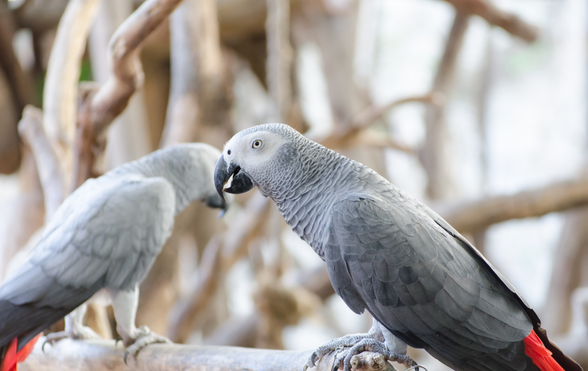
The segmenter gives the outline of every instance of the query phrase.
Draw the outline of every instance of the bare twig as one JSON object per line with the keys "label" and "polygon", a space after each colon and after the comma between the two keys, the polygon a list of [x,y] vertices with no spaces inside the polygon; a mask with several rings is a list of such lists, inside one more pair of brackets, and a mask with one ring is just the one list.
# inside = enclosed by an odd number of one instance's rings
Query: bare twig
{"label": "bare twig", "polygon": [[[218,371],[239,370],[250,370],[263,371],[267,370],[300,371],[313,351],[284,351],[227,347],[190,346],[182,345],[150,345],[141,350],[135,359],[128,358],[129,367],[123,361],[124,350],[121,346],[115,347],[113,341],[98,340],[92,341],[81,341],[65,339],[52,346],[43,353],[39,344],[30,356],[18,368],[23,371],[32,371],[55,370],[70,371],[90,368],[96,371],[126,371],[130,368],[141,370],[157,370],[164,371],[169,370],[188,369],[201,371],[212,370]],[[356,356],[352,364],[362,366],[361,371],[393,371],[393,367],[377,368],[381,365],[376,361],[381,356],[367,351]],[[330,353],[319,362],[317,366],[309,369],[311,371],[331,370],[334,359],[334,353]],[[42,343],[44,339],[40,339],[38,344]]]}
{"label": "bare twig", "polygon": [[[439,93],[426,94],[428,95],[409,97],[396,100],[383,105],[375,105],[367,108],[347,123],[343,123],[337,126],[342,130],[336,130],[327,137],[319,141],[328,148],[338,148],[349,147],[363,141],[364,143],[370,141],[367,137],[359,138],[362,133],[372,124],[382,117],[388,111],[398,106],[408,103],[418,102],[438,105],[442,103],[443,98]],[[384,141],[379,137],[379,146],[388,146],[406,152],[413,152],[412,148],[388,138]]]}
{"label": "bare twig", "polygon": [[588,179],[577,179],[577,180],[555,183],[535,190],[525,191],[509,196],[497,196],[489,197],[476,201],[466,203],[441,213],[444,218],[461,233],[473,232],[490,225],[512,219],[516,219],[541,216],[553,212],[557,212],[588,204]]}
{"label": "bare twig", "polygon": [[64,170],[61,163],[43,129],[43,111],[32,106],[27,106],[24,110],[22,119],[19,124],[19,132],[23,140],[28,144],[32,151],[36,162],[43,191],[45,206],[45,219],[48,221],[53,214],[61,204],[65,198],[66,193],[64,174]]}
{"label": "bare twig", "polygon": [[470,14],[477,15],[486,20],[489,24],[497,26],[503,29],[512,35],[518,37],[527,42],[532,42],[536,40],[539,32],[538,28],[524,21],[515,15],[504,12],[493,5],[490,1],[482,0],[443,0],[454,6],[458,12],[462,12],[466,14]]}

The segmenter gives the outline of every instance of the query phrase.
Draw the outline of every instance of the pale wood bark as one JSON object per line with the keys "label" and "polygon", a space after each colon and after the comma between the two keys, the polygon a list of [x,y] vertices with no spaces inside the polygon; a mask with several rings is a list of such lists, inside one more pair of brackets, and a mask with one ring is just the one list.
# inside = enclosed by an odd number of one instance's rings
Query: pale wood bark
{"label": "pale wood bark", "polygon": [[[147,124],[147,115],[145,107],[143,90],[138,90],[131,98],[127,108],[114,120],[107,132],[107,141],[104,156],[105,163],[104,170],[109,170],[124,163],[135,160],[152,152],[150,133]],[[105,84],[111,73],[108,61],[108,49],[110,40],[117,29],[133,11],[133,5],[132,0],[103,0],[97,12],[95,23],[90,33],[88,43],[93,79],[100,84]]]}
{"label": "pale wood bark", "polygon": [[85,50],[87,36],[100,0],[72,0],[68,5],[60,21],[48,65],[43,97],[44,107],[44,114],[43,123],[45,131],[64,167],[67,185],[69,182],[72,166],[72,153],[71,149],[74,141],[76,128],[77,90],[82,56]]}
{"label": "pale wood bark", "polygon": [[[300,371],[313,351],[284,351],[230,347],[189,346],[183,345],[150,345],[141,350],[135,359],[128,358],[128,366],[123,363],[123,346],[114,347],[114,341],[80,341],[65,339],[52,346],[47,346],[44,354],[38,345],[33,352],[18,368],[23,371],[61,370],[65,371],[85,369],[91,369],[95,371],[123,371],[131,369],[142,370],[157,370],[162,371],[184,369],[203,371],[245,370],[266,371],[282,370]],[[352,363],[354,371],[394,371],[393,367],[378,354],[369,352],[363,352],[353,358]],[[330,353],[315,366],[308,371],[329,371],[333,368],[334,353]],[[42,337],[38,343],[44,342]]]}

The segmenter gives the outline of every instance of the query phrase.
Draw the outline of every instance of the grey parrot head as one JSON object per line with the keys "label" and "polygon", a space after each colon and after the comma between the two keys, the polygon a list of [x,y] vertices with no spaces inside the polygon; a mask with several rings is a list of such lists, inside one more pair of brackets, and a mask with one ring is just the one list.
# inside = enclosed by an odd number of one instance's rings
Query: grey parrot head
{"label": "grey parrot head", "polygon": [[302,143],[309,141],[289,126],[282,124],[264,124],[247,129],[238,133],[225,144],[223,152],[216,165],[214,176],[214,181],[218,194],[224,197],[223,191],[229,193],[237,194],[246,192],[257,186],[264,195],[274,197],[278,194],[284,194],[292,184],[299,181],[304,172],[301,153]]}
{"label": "grey parrot head", "polygon": [[217,208],[221,209],[221,216],[228,208],[229,204],[225,198],[220,196],[216,191],[214,183],[210,181],[214,171],[214,165],[218,157],[221,154],[219,150],[212,146],[202,143],[186,143],[173,146],[169,150],[175,151],[179,152],[177,156],[173,156],[174,162],[170,164],[170,168],[175,168],[175,172],[181,173],[181,178],[183,183],[187,198],[191,200],[199,200],[212,208]]}

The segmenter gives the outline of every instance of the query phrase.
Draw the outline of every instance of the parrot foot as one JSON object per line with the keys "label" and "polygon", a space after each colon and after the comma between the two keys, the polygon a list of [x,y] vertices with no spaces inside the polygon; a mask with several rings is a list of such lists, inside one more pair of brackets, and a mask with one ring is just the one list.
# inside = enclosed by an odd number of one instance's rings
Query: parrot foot
{"label": "parrot foot", "polygon": [[426,369],[422,366],[418,366],[416,362],[406,354],[398,354],[389,351],[384,342],[383,342],[367,337],[354,344],[351,348],[339,351],[335,357],[334,370],[338,369],[345,371],[351,371],[353,363],[356,363],[356,368],[361,361],[352,359],[353,357],[365,351],[377,353],[383,356],[386,361],[391,362],[395,362],[403,364],[408,367],[419,369],[419,367]]}
{"label": "parrot foot", "polygon": [[153,344],[160,343],[164,343],[173,344],[170,340],[164,336],[158,335],[150,331],[148,327],[142,326],[137,329],[137,335],[131,342],[130,346],[125,339],[125,345],[129,345],[124,355],[124,363],[127,364],[127,358],[130,354],[134,359],[139,352],[139,351],[148,345]]}
{"label": "parrot foot", "polygon": [[329,341],[316,349],[312,354],[304,366],[303,371],[316,366],[316,361],[320,359],[327,354],[334,351],[341,352],[345,348],[353,347],[355,345],[366,339],[375,339],[383,341],[384,340],[380,333],[371,330],[368,333],[349,335]]}

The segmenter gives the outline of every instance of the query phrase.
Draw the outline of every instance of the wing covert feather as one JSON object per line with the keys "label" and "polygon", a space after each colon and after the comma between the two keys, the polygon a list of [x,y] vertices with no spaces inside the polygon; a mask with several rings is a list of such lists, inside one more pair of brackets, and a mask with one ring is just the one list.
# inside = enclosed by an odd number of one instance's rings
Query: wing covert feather
{"label": "wing covert feather", "polygon": [[351,295],[354,305],[363,305],[381,323],[407,344],[416,347],[432,348],[450,363],[457,364],[474,354],[483,357],[490,353],[492,357],[518,359],[521,365],[526,365],[524,352],[518,352],[512,342],[519,342],[529,334],[534,326],[514,293],[487,267],[479,263],[455,236],[437,223],[417,205],[418,201],[405,197],[395,197],[385,194],[376,196],[354,195],[335,203],[331,210],[330,236],[325,246],[325,260],[329,263],[336,261],[337,271],[330,273],[336,292],[345,291],[346,297],[341,295],[347,303]]}

